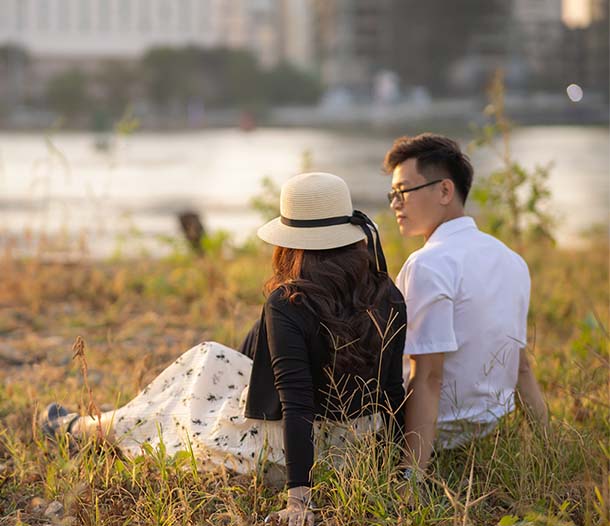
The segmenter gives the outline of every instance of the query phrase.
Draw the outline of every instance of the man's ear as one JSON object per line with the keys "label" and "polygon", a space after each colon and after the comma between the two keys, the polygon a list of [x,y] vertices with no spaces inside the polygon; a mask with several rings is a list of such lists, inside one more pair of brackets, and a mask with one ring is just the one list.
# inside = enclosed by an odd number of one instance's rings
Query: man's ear
{"label": "man's ear", "polygon": [[440,202],[442,205],[446,205],[450,204],[453,200],[455,196],[456,191],[454,182],[451,179],[447,178],[441,181],[439,185],[441,193],[441,198]]}

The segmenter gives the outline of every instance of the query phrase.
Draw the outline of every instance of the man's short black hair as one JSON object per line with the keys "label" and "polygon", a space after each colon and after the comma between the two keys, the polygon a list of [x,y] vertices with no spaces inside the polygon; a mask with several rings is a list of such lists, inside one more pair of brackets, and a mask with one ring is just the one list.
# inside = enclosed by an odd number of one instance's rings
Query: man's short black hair
{"label": "man's short black hair", "polygon": [[384,162],[384,168],[387,173],[392,173],[396,167],[411,158],[415,158],[417,162],[417,169],[426,179],[430,180],[438,175],[439,170],[445,173],[452,180],[463,203],[465,203],[472,184],[473,174],[473,168],[468,156],[462,152],[457,142],[443,136],[430,133],[424,133],[414,137],[404,136],[395,140],[391,148],[386,154]]}

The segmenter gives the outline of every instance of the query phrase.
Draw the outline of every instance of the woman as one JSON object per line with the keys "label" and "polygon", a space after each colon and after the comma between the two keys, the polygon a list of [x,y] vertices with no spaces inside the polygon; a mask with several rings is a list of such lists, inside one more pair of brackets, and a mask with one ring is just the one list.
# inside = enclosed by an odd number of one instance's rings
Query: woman
{"label": "woman", "polygon": [[47,433],[68,432],[77,436],[101,430],[127,454],[138,454],[144,441],[155,445],[162,439],[169,454],[190,446],[203,467],[223,465],[242,473],[253,471],[263,460],[268,465],[285,467],[288,490],[287,507],[279,513],[280,519],[314,521],[308,508],[314,452],[314,435],[323,436],[328,443],[339,444],[346,439],[345,427],[339,423],[348,419],[353,430],[375,430],[379,412],[387,423],[393,420],[402,426],[400,407],[403,401],[402,364],[406,322],[404,300],[387,275],[376,228],[364,214],[353,210],[348,187],[338,176],[322,173],[307,173],[292,178],[281,188],[281,215],[259,229],[258,237],[275,246],[273,257],[273,275],[266,286],[267,299],[257,328],[249,335],[246,355],[210,341],[194,347],[181,356],[126,406],[95,418],[78,416],[53,403],[47,410],[43,428]]}

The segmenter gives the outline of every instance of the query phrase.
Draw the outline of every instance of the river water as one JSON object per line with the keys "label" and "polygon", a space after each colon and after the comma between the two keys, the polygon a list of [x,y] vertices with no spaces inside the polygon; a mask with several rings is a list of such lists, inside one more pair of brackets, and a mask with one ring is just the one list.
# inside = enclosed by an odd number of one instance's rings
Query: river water
{"label": "river water", "polygon": [[[354,206],[374,215],[386,206],[385,196],[391,180],[381,175],[381,162],[394,137],[378,132],[352,134],[329,130],[268,128],[246,133],[236,129],[219,129],[171,134],[143,133],[117,138],[106,151],[97,150],[93,135],[86,133],[62,133],[47,137],[42,134],[0,134],[0,238],[21,238],[26,231],[74,235],[84,233],[94,254],[101,256],[112,254],[120,244],[117,240],[121,235],[138,233],[137,247],[148,246],[154,251],[161,251],[158,238],[180,234],[176,214],[187,209],[199,212],[209,231],[226,230],[239,242],[254,233],[262,218],[250,207],[250,199],[261,192],[261,180],[266,176],[279,184],[300,171],[306,156],[311,170],[330,171],[344,178],[352,190]],[[581,231],[594,223],[608,223],[610,182],[608,129],[603,127],[555,126],[517,128],[513,135],[512,149],[515,158],[527,168],[552,162],[550,185],[552,192],[551,209],[559,219],[558,241],[565,245],[577,243]],[[477,176],[488,173],[499,163],[490,150],[478,150],[471,155]],[[457,134],[464,147],[470,138],[467,133]]]}

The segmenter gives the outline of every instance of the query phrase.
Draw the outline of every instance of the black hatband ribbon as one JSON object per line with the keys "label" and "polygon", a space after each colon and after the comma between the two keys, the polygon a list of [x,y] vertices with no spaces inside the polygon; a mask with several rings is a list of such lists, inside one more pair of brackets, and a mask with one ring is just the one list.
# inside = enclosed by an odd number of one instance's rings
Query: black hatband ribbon
{"label": "black hatband ribbon", "polygon": [[381,244],[378,229],[369,217],[359,210],[354,210],[352,216],[340,216],[329,218],[305,220],[300,220],[292,219],[280,216],[281,223],[287,226],[299,228],[310,228],[330,226],[345,224],[352,224],[361,227],[367,238],[367,246],[376,261],[377,271],[387,273],[387,265]]}
{"label": "black hatband ribbon", "polygon": [[290,219],[283,216],[281,216],[281,220],[282,224],[293,227],[302,228],[309,228],[331,226],[343,224],[347,224],[351,222],[351,216],[341,216],[321,219],[303,220]]}

